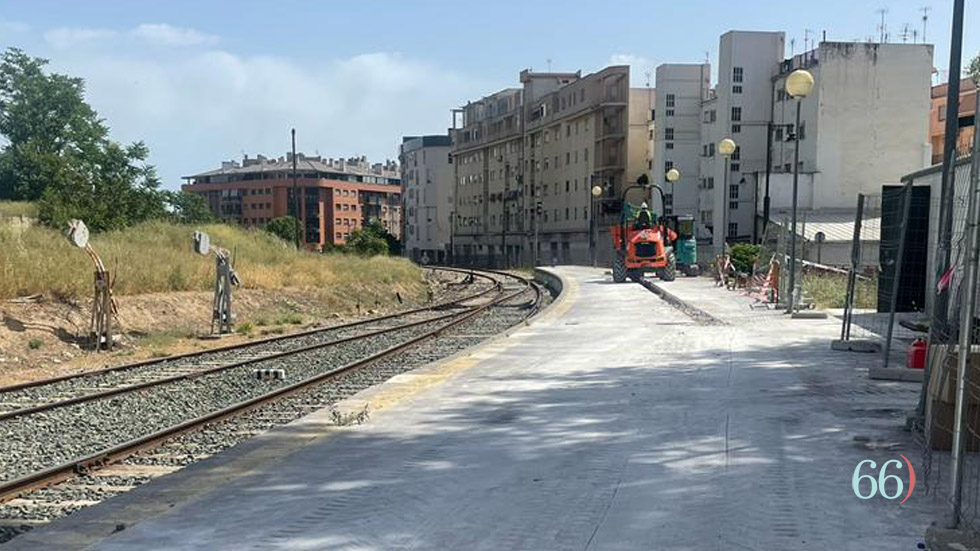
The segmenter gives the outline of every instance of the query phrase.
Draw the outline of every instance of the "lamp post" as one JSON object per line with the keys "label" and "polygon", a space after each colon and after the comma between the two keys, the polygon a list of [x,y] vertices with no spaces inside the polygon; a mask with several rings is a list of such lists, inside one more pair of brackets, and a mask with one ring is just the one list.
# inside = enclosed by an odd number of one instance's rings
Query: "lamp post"
{"label": "lamp post", "polygon": [[[596,252],[597,244],[597,227],[598,225],[596,207],[596,199],[602,195],[603,189],[600,185],[594,184],[590,190],[590,256],[591,264],[594,268],[597,263],[597,256]],[[592,180],[595,180],[596,175],[592,175]]]}
{"label": "lamp post", "polygon": [[[674,187],[676,182],[680,179],[681,175],[680,171],[676,168],[671,167],[665,174],[665,178],[670,185],[672,203],[673,208],[674,192]],[[662,201],[662,211],[663,216],[667,216],[665,201]]]}
{"label": "lamp post", "polygon": [[792,314],[797,302],[798,297],[796,291],[796,241],[797,221],[800,136],[801,100],[809,94],[814,85],[814,79],[811,73],[802,68],[794,71],[787,77],[785,86],[788,94],[796,100],[796,111],[794,131],[795,139],[793,171],[792,204],[790,242],[790,260],[788,286],[789,293],[789,299],[786,312]]}
{"label": "lamp post", "polygon": [[723,218],[722,222],[723,242],[722,252],[724,252],[724,244],[726,244],[728,239],[728,203],[729,187],[730,159],[737,149],[737,144],[732,138],[724,138],[717,143],[717,151],[725,158],[723,181],[723,203],[722,208]]}

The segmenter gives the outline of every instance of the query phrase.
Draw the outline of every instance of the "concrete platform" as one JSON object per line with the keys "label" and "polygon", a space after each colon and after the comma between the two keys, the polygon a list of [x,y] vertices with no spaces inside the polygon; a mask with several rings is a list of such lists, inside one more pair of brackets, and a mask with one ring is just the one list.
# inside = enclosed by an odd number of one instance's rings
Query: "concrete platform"
{"label": "concrete platform", "polygon": [[613,284],[601,269],[557,268],[567,281],[567,296],[539,320],[470,353],[397,378],[348,402],[347,408],[368,404],[372,414],[367,424],[345,429],[330,426],[327,413],[317,414],[131,492],[13,540],[5,549],[191,550],[308,549],[665,550],[914,549],[939,511],[930,499],[915,494],[903,505],[880,498],[860,501],[851,490],[851,477],[859,461],[918,456],[908,434],[901,431],[905,411],[915,402],[915,388],[902,383],[869,381],[860,355],[828,350],[839,326],[832,320],[793,321],[780,313],[750,310],[703,279],[677,280],[670,289],[727,324],[700,324],[637,284]]}

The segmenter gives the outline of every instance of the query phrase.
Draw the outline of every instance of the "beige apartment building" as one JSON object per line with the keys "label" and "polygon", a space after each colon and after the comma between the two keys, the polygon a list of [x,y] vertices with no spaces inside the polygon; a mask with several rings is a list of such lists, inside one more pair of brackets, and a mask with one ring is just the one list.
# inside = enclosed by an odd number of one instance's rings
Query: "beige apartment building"
{"label": "beige apartment building", "polygon": [[[610,253],[608,225],[618,214],[618,199],[624,187],[650,169],[649,135],[654,94],[653,89],[630,89],[628,66],[611,66],[592,74],[520,72],[521,88],[506,89],[470,103],[455,112],[463,117],[452,129],[456,208],[453,244],[456,262],[500,265],[540,263],[588,263],[597,257],[599,264],[607,264]],[[592,197],[591,188],[597,185],[603,188],[601,197]],[[645,200],[642,195],[630,198],[635,201]]]}

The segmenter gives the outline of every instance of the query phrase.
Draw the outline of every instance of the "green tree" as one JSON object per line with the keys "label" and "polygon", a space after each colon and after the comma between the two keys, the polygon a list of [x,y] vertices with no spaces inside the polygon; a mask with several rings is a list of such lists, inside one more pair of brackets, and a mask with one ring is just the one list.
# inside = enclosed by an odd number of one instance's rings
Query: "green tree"
{"label": "green tree", "polygon": [[175,221],[179,223],[192,224],[210,223],[216,221],[206,199],[202,196],[197,194],[178,191],[176,192],[164,192],[170,216]]}
{"label": "green tree", "polygon": [[140,141],[125,147],[109,139],[107,126],[84,100],[84,83],[82,79],[44,71],[47,60],[28,56],[19,49],[11,48],[0,55],[0,134],[7,142],[0,150],[0,198],[37,201],[39,219],[50,226],[61,227],[71,218],[82,218],[93,231],[119,229],[148,219],[166,217],[165,194],[158,189],[159,183],[154,167],[146,162],[149,155],[148,148]]}
{"label": "green tree", "polygon": [[746,243],[739,243],[732,246],[730,250],[730,257],[733,265],[738,272],[751,273],[755,264],[759,260],[760,252],[760,246]]}
{"label": "green tree", "polygon": [[291,244],[296,243],[297,232],[298,226],[296,218],[291,216],[286,216],[275,218],[268,222],[265,227],[266,231],[278,237]]}
{"label": "green tree", "polygon": [[345,250],[364,256],[388,255],[390,251],[388,242],[383,235],[384,229],[376,222],[372,222],[361,229],[352,232],[351,237],[347,239],[345,246]]}
{"label": "green tree", "polygon": [[62,185],[67,179],[79,176],[76,172],[82,159],[99,152],[107,138],[108,130],[97,114],[84,100],[84,84],[82,79],[59,74],[46,74],[43,70],[47,60],[27,56],[23,51],[11,47],[0,56],[0,134],[9,142],[0,153],[0,198],[34,200],[39,199],[48,185]]}
{"label": "green tree", "polygon": [[980,87],[980,52],[971,61],[968,69],[968,73],[976,84]]}

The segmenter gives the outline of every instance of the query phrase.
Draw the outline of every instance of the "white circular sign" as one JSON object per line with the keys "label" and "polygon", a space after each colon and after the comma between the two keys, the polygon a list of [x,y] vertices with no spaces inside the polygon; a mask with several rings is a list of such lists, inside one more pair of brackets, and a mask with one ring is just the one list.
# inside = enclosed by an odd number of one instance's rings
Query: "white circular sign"
{"label": "white circular sign", "polygon": [[89,231],[85,224],[80,220],[74,219],[69,221],[69,227],[67,236],[70,242],[75,246],[79,248],[84,248],[87,246],[89,239]]}

